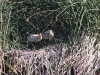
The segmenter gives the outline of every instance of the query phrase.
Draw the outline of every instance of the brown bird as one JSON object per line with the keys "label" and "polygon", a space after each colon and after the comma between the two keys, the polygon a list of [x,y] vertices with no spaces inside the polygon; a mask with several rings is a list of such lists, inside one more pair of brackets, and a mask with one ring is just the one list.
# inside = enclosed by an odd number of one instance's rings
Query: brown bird
{"label": "brown bird", "polygon": [[49,39],[51,41],[52,40],[54,36],[54,32],[52,30],[48,30],[42,34],[42,39],[46,39],[44,40]]}
{"label": "brown bird", "polygon": [[27,40],[31,42],[38,42],[42,40],[42,34],[41,33],[39,34],[29,34],[31,35],[27,36]]}

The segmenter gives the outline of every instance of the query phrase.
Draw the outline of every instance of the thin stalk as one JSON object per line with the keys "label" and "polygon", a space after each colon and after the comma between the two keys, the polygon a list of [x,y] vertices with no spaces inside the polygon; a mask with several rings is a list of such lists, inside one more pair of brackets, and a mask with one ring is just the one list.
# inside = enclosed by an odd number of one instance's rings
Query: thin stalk
{"label": "thin stalk", "polygon": [[1,18],[0,16],[1,20],[0,18],[1,23],[0,28],[0,75],[1,75],[2,71],[2,63],[3,55],[2,44],[1,45],[2,39],[1,40],[2,32],[2,2],[1,4],[0,10],[0,14]]}

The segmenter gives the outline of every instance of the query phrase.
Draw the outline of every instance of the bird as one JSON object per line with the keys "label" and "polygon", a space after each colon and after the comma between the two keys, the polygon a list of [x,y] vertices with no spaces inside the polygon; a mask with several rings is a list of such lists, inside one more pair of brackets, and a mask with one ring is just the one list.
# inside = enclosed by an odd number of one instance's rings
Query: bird
{"label": "bird", "polygon": [[39,34],[29,34],[31,35],[27,36],[27,40],[31,42],[38,42],[42,40],[42,34],[41,33]]}
{"label": "bird", "polygon": [[54,32],[52,30],[49,30],[45,31],[42,35],[42,39],[46,39],[45,40],[49,39],[51,41],[54,37]]}

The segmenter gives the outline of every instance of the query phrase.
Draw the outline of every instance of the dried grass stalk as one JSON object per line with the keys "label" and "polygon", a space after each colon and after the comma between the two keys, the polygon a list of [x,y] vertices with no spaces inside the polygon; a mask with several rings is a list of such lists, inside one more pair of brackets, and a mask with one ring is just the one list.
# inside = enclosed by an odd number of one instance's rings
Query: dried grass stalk
{"label": "dried grass stalk", "polygon": [[96,75],[94,74],[99,75],[100,73],[99,71],[100,67],[100,41],[94,46],[96,39],[95,37],[91,38],[89,37],[91,36],[83,35],[82,37],[82,41],[79,42],[81,43],[76,44],[73,49],[73,53],[68,53],[68,49],[66,45],[65,44],[56,46],[48,47],[43,49],[30,51],[13,50],[12,50],[7,53],[11,55],[11,58],[9,59],[13,60],[14,64],[12,65],[15,70],[16,70],[19,75],[21,74],[24,75],[54,75],[52,74],[61,75],[67,75],[65,74],[70,75],[70,74],[79,75]]}

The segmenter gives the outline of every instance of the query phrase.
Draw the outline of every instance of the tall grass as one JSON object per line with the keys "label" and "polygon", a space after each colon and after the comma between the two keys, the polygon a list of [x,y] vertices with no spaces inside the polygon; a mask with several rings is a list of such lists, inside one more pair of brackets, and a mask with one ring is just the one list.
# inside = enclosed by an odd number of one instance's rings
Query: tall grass
{"label": "tall grass", "polygon": [[[36,48],[41,48],[47,46],[51,44],[55,44],[60,43],[62,42],[67,44],[69,48],[70,51],[69,52],[74,48],[73,46],[80,41],[81,41],[81,36],[84,31],[87,32],[91,32],[91,35],[100,35],[100,0],[62,0],[64,1],[60,0],[11,0],[9,1],[3,1],[2,10],[2,18],[3,20],[1,29],[2,31],[2,46],[3,50],[10,50],[11,48],[15,49],[15,48],[19,49]],[[27,35],[26,34],[27,32],[32,33],[42,33],[48,29],[52,29],[54,32],[55,36],[53,40],[51,41],[47,40],[43,40],[40,42],[36,43],[32,43],[26,40]],[[99,36],[97,39],[100,38]],[[51,67],[50,70],[52,71]],[[97,42],[99,41],[98,39]],[[70,65],[65,65],[68,66]]]}
{"label": "tall grass", "polygon": [[49,41],[44,41],[44,40],[40,42],[35,44],[35,47],[41,48],[42,47],[49,44],[53,44],[61,42],[68,43],[69,47],[76,43],[79,40],[81,40],[80,37],[82,33],[83,30],[93,32],[100,28],[100,1],[98,0],[75,0],[77,1],[65,0],[61,1],[61,0],[25,0],[12,0],[14,1],[9,1],[4,3],[3,10],[2,9],[3,15],[3,37],[2,35],[3,43],[3,48],[8,45],[10,49],[11,48],[21,48],[19,49],[28,48],[33,48],[34,44],[35,43],[28,42],[26,38],[27,37],[26,32],[33,33],[40,33],[45,31],[49,29],[51,29],[53,30],[55,34],[55,38],[51,42]]}

